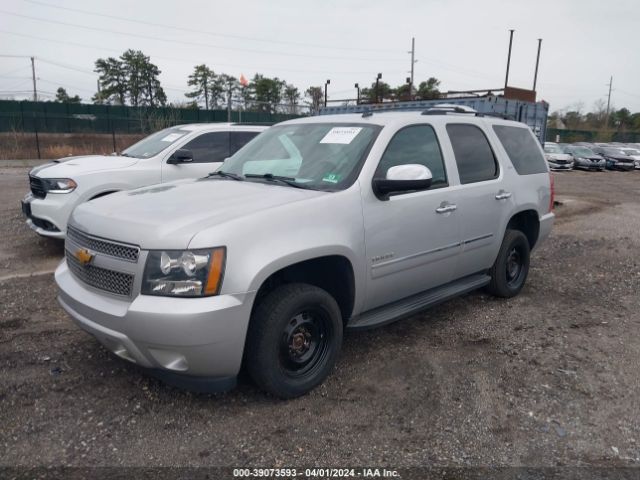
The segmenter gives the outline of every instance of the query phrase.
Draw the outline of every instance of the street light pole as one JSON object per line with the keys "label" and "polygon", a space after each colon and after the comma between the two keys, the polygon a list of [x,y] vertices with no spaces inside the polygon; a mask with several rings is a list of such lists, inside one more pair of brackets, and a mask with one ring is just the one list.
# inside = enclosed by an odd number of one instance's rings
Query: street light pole
{"label": "street light pole", "polygon": [[326,108],[327,104],[327,87],[330,83],[330,79],[327,79],[325,84],[324,87],[324,105]]}
{"label": "street light pole", "polygon": [[36,83],[35,66],[34,57],[30,57],[32,70],[33,91],[33,102],[37,102],[38,98],[37,97],[37,90]]}
{"label": "street light pole", "polygon": [[374,103],[380,103],[379,94],[379,81],[382,77],[382,73],[378,73],[376,78],[375,89],[375,98],[376,102]]}
{"label": "street light pole", "polygon": [[355,83],[354,88],[356,88],[357,92],[356,105],[359,105],[360,101],[360,88],[358,83]]}
{"label": "street light pole", "polygon": [[542,39],[540,37],[538,40],[538,46],[536,63],[534,76],[533,89],[534,93],[536,91],[537,79],[540,56]]}
{"label": "street light pole", "polygon": [[508,84],[509,73],[510,65],[511,54],[513,37],[514,30],[510,28],[509,33],[510,31],[510,36],[508,54],[505,82],[505,89],[507,88]]}

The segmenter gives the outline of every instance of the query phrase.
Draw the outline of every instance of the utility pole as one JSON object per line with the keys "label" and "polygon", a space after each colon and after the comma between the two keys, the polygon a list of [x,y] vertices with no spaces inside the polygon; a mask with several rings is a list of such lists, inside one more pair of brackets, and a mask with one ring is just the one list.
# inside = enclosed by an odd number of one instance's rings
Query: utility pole
{"label": "utility pole", "polygon": [[330,83],[330,79],[327,79],[324,86],[324,107],[327,107],[327,87]]}
{"label": "utility pole", "polygon": [[538,46],[536,63],[534,77],[533,86],[533,90],[535,93],[536,89],[537,79],[539,63],[541,48],[542,39],[540,37],[538,40]]}
{"label": "utility pole", "polygon": [[380,103],[379,94],[379,81],[382,77],[382,73],[378,73],[376,78],[375,87],[375,103]]}
{"label": "utility pole", "polygon": [[610,80],[610,81],[608,85],[609,87],[607,104],[605,120],[605,128],[609,127],[608,126],[608,122],[610,110],[610,103],[612,87],[612,77],[611,75]]}
{"label": "utility pole", "polygon": [[414,81],[414,66],[416,62],[415,57],[415,39],[416,38],[412,37],[411,51],[409,52],[411,55],[411,66],[410,73],[409,94],[411,98],[412,94],[412,93]]}
{"label": "utility pole", "polygon": [[209,110],[208,99],[208,91],[207,87],[208,83],[208,77],[205,71],[203,86],[204,86],[205,104],[205,109],[208,110]]}
{"label": "utility pole", "polygon": [[508,54],[505,82],[505,89],[506,89],[508,85],[508,81],[510,65],[511,54],[513,37],[514,30],[510,28],[509,33],[510,31],[510,36]]}
{"label": "utility pole", "polygon": [[35,67],[34,56],[30,57],[31,61],[32,70],[33,90],[33,101],[36,102],[38,101],[37,94],[36,80],[35,71]]}

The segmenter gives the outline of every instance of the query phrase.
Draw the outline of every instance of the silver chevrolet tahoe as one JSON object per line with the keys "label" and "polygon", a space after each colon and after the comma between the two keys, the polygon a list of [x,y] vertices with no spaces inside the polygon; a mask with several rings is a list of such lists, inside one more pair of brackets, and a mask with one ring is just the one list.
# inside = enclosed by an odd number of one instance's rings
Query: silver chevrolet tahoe
{"label": "silver chevrolet tahoe", "polygon": [[337,362],[345,329],[365,329],[383,325],[480,287],[501,298],[519,294],[527,278],[531,250],[548,236],[553,222],[553,183],[540,145],[527,125],[493,117],[435,109],[423,112],[392,112],[317,116],[280,123],[257,137],[204,179],[179,181],[115,194],[79,205],[71,216],[65,245],[66,257],[55,273],[60,303],[77,324],[119,357],[135,363],[172,384],[198,389],[231,389],[243,364],[259,388],[283,398],[298,397],[323,382]]}

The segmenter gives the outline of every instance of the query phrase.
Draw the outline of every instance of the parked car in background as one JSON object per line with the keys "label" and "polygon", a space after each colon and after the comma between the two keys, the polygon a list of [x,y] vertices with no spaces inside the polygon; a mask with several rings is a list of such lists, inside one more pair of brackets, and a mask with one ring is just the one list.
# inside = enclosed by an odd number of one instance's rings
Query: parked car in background
{"label": "parked car in background", "polygon": [[621,150],[626,154],[632,158],[634,162],[634,168],[636,169],[640,169],[640,149],[632,147],[622,147]]}
{"label": "parked car in background", "polygon": [[606,168],[609,170],[613,170],[626,171],[633,170],[635,166],[633,158],[626,154],[621,148],[613,147],[604,147],[598,146],[593,149],[594,152],[602,156],[606,162]]}
{"label": "parked car in background", "polygon": [[29,174],[30,191],[22,201],[22,211],[30,228],[43,236],[61,239],[65,238],[68,217],[78,204],[119,191],[181,179],[202,177],[218,168],[223,161],[268,127],[264,126],[222,123],[178,125],[152,134],[126,149],[120,155],[102,156],[81,156],[65,158],[32,169]]}
{"label": "parked car in background", "polygon": [[574,168],[581,169],[599,171],[603,171],[606,166],[606,162],[604,158],[597,154],[591,149],[585,146],[573,145],[567,146],[565,151],[572,156],[574,163]]}
{"label": "parked car in background", "polygon": [[569,154],[565,153],[561,147],[557,144],[552,142],[545,142],[544,146],[545,158],[551,170],[570,170],[574,167],[573,157]]}

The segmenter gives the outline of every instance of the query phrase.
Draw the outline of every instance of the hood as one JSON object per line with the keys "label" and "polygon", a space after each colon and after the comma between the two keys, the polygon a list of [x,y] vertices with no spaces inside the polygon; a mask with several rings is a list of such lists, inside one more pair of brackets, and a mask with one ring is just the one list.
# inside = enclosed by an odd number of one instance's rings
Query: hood
{"label": "hood", "polygon": [[566,160],[568,161],[573,159],[572,155],[567,154],[547,153],[546,156],[549,160]]}
{"label": "hood", "polygon": [[313,198],[330,193],[257,182],[214,179],[186,180],[152,186],[105,196],[80,205],[73,212],[70,223],[85,233],[136,245],[144,249],[186,249],[193,236],[203,230],[244,216],[257,215],[266,215],[277,218],[277,207]]}
{"label": "hood", "polygon": [[86,173],[123,168],[133,165],[141,159],[131,157],[115,156],[94,155],[90,156],[81,156],[65,158],[57,161],[33,168],[29,174],[44,178],[74,178]]}
{"label": "hood", "polygon": [[625,163],[629,162],[633,162],[634,159],[632,157],[625,155],[607,155],[605,154],[606,157],[617,161]]}

